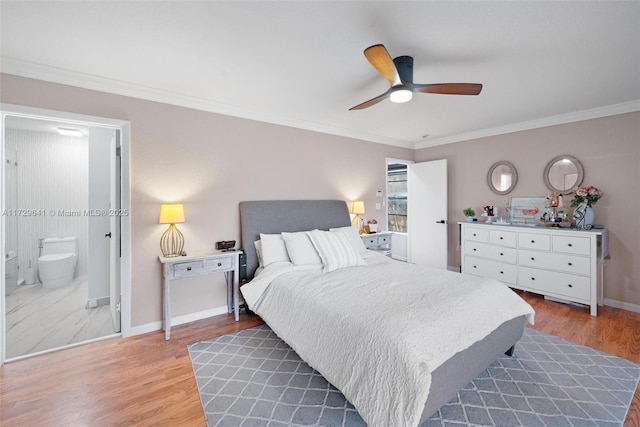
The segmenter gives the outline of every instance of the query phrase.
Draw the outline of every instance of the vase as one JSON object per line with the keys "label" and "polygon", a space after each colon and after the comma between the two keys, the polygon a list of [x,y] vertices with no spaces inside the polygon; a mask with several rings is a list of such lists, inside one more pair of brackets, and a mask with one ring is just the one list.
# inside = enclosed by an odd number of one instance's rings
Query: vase
{"label": "vase", "polygon": [[583,224],[583,228],[586,229],[591,229],[593,225],[594,219],[594,212],[591,206],[587,206],[584,213]]}
{"label": "vase", "polygon": [[473,222],[474,218],[473,216],[467,216],[466,218],[466,222]]}
{"label": "vase", "polygon": [[579,206],[578,209],[574,215],[574,219],[576,220],[576,229],[583,229],[587,230],[593,227],[594,216],[594,212],[591,206],[586,205],[582,211]]}

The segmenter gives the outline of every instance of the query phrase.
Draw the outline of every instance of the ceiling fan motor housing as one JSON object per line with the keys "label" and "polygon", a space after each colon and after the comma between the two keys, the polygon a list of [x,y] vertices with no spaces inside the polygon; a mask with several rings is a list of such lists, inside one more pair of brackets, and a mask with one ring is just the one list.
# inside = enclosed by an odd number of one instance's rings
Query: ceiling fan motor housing
{"label": "ceiling fan motor housing", "polygon": [[413,82],[413,65],[414,59],[410,56],[400,56],[393,59],[394,64],[397,70],[399,76],[403,84],[410,86]]}

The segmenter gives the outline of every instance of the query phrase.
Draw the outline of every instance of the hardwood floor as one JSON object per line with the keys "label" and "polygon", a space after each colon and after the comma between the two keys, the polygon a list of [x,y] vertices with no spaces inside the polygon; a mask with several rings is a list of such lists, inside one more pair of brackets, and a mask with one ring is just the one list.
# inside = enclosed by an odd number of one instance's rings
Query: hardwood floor
{"label": "hardwood floor", "polygon": [[[161,331],[124,339],[116,338],[39,356],[7,364],[0,369],[0,426],[25,426],[29,425],[52,426],[206,426],[186,345],[261,324],[260,317],[242,314],[240,322],[234,322],[232,315],[223,315],[172,328],[172,339],[166,342]],[[549,301],[533,294],[519,293],[536,309],[536,325],[532,328],[584,345],[640,363],[640,314],[602,306],[597,318],[590,317],[588,309]],[[640,426],[640,389],[637,389],[624,427]]]}

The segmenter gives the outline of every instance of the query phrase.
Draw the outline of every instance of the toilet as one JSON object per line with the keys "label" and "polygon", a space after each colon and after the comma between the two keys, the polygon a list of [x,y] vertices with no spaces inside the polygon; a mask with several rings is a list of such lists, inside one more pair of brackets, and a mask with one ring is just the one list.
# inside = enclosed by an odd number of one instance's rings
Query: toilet
{"label": "toilet", "polygon": [[40,255],[37,262],[40,281],[45,288],[58,288],[67,285],[73,280],[78,256],[77,241],[77,237],[64,237],[62,238],[43,238],[41,244]]}

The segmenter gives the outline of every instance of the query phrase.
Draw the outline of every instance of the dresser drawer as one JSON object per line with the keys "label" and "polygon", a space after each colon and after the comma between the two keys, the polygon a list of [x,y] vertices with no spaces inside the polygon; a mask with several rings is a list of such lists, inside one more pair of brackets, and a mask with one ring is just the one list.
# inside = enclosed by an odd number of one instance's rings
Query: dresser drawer
{"label": "dresser drawer", "polygon": [[515,248],[517,240],[517,233],[510,231],[503,231],[491,230],[489,236],[489,243],[497,245],[505,246]]}
{"label": "dresser drawer", "polygon": [[590,266],[591,262],[590,258],[570,255],[560,254],[549,252],[542,252],[519,250],[518,261],[519,265],[550,270],[556,270],[571,273],[585,275],[590,275]]}
{"label": "dresser drawer", "polygon": [[518,244],[519,248],[526,249],[547,250],[551,250],[551,236],[547,235],[531,233],[522,232],[518,234]]}
{"label": "dresser drawer", "polygon": [[233,269],[233,259],[232,255],[227,257],[224,257],[212,259],[207,259],[205,262],[205,270],[207,273],[219,271],[227,271]]}
{"label": "dresser drawer", "polygon": [[195,276],[202,274],[204,270],[204,266],[202,260],[198,261],[193,261],[189,262],[177,263],[174,266],[174,278],[181,278]]}
{"label": "dresser drawer", "polygon": [[558,252],[581,255],[590,255],[590,239],[586,237],[570,236],[558,236],[554,235],[552,238],[553,251]]}
{"label": "dresser drawer", "polygon": [[584,276],[580,276],[525,267],[518,267],[518,285],[533,291],[538,291],[543,294],[565,298],[573,301],[590,303],[590,279]]}
{"label": "dresser drawer", "polygon": [[515,264],[509,264],[478,258],[471,256],[465,256],[464,261],[463,273],[470,274],[487,278],[495,279],[508,284],[516,284],[517,272],[517,268]]}
{"label": "dresser drawer", "polygon": [[515,248],[501,247],[479,242],[467,241],[469,242],[465,242],[465,254],[489,259],[507,263],[514,264],[517,262],[517,251]]}
{"label": "dresser drawer", "polygon": [[465,240],[481,242],[489,242],[489,230],[480,228],[473,228],[465,227],[464,238]]}

